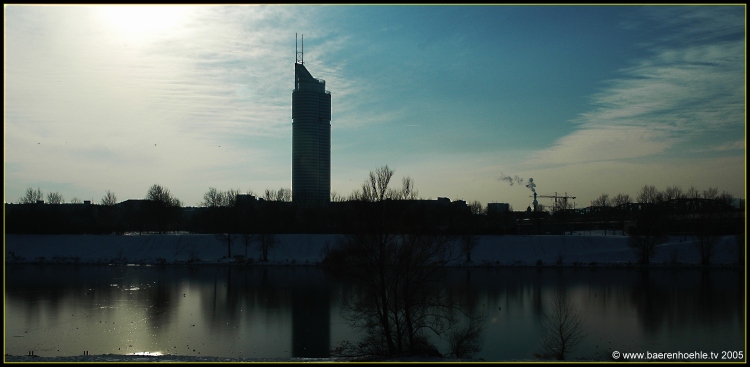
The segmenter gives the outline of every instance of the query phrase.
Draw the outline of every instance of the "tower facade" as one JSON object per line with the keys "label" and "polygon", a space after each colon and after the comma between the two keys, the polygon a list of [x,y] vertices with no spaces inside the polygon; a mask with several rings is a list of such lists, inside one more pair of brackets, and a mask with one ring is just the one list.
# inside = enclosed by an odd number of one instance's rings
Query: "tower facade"
{"label": "tower facade", "polygon": [[292,202],[302,207],[322,207],[330,201],[331,127],[331,97],[330,92],[325,90],[325,81],[313,77],[305,67],[303,61],[298,55],[298,59],[295,63],[295,87],[292,94]]}

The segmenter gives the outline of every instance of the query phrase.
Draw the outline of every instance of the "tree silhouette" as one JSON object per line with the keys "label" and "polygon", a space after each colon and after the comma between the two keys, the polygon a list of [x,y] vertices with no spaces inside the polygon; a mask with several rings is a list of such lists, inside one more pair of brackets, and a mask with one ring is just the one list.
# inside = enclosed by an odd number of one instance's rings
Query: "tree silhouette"
{"label": "tree silhouette", "polygon": [[335,276],[352,282],[360,291],[343,301],[344,316],[352,326],[365,332],[365,340],[358,344],[345,344],[341,346],[342,354],[353,355],[372,355],[391,356],[425,354],[439,354],[435,346],[428,342],[428,330],[442,336],[453,325],[458,307],[447,295],[444,289],[438,286],[446,263],[455,259],[457,254],[451,238],[443,235],[392,235],[381,234],[358,234],[347,236],[333,249],[329,250],[325,260],[326,268]]}
{"label": "tree silhouette", "polygon": [[174,227],[180,215],[181,202],[178,198],[172,196],[169,190],[156,183],[149,188],[146,199],[150,201],[148,212],[152,223],[156,223],[157,227],[159,233],[163,233],[168,230],[168,227]]}
{"label": "tree silhouette", "polygon": [[266,189],[264,193],[264,199],[268,201],[292,202],[292,194],[290,189],[286,188],[281,188],[277,191]]}
{"label": "tree silhouette", "polygon": [[204,194],[204,199],[201,205],[207,208],[208,223],[204,223],[220,242],[227,244],[227,259],[232,257],[231,249],[233,241],[237,235],[240,225],[239,221],[237,203],[239,190],[231,189],[225,192],[210,187],[208,191]]}
{"label": "tree silhouette", "polygon": [[622,234],[625,235],[625,222],[628,212],[626,209],[627,205],[631,203],[630,195],[621,193],[618,193],[612,200],[612,205],[617,208],[618,213],[619,211],[620,225],[620,229],[622,230]]}
{"label": "tree silhouette", "polygon": [[19,199],[20,204],[35,204],[39,201],[44,199],[44,196],[40,188],[35,189],[28,187],[25,192],[24,196]]}
{"label": "tree silhouette", "polygon": [[358,343],[344,342],[333,353],[337,355],[369,355],[392,356],[421,354],[440,355],[436,347],[429,342],[428,331],[443,336],[455,323],[456,313],[462,310],[440,285],[445,265],[459,257],[460,253],[453,237],[436,231],[415,230],[405,225],[413,214],[407,205],[396,200],[386,200],[412,197],[415,193],[410,180],[403,180],[402,190],[392,190],[387,187],[394,173],[387,165],[370,173],[361,190],[354,195],[361,201],[356,202],[349,217],[356,222],[354,233],[341,237],[336,246],[328,249],[323,267],[333,276],[351,282],[359,290],[343,301],[344,317],[355,327],[364,331],[364,339]]}
{"label": "tree silhouette", "polygon": [[468,205],[472,214],[476,215],[485,214],[485,211],[480,201],[474,200]]}
{"label": "tree silhouette", "polygon": [[109,190],[107,190],[104,197],[101,200],[101,205],[106,206],[112,206],[117,204],[117,199],[115,194]]}
{"label": "tree silhouette", "polygon": [[650,259],[654,256],[656,250],[656,246],[662,243],[666,240],[666,232],[664,226],[664,219],[663,206],[656,204],[646,204],[637,214],[636,226],[632,228],[629,234],[628,246],[632,248],[640,264],[646,265],[650,263]]}
{"label": "tree silhouette", "polygon": [[471,254],[474,248],[478,247],[479,241],[479,236],[473,233],[466,233],[460,236],[460,245],[461,251],[466,257],[466,262],[468,263],[472,262],[471,258]]}
{"label": "tree silhouette", "polygon": [[255,236],[254,239],[257,243],[262,255],[261,260],[263,262],[268,262],[268,256],[270,249],[277,245],[277,240],[275,234],[265,233],[260,233]]}
{"label": "tree silhouette", "polygon": [[470,317],[464,325],[452,328],[448,334],[448,342],[450,346],[450,354],[456,358],[470,358],[475,354],[481,351],[484,336],[485,326],[483,317]]}
{"label": "tree silhouette", "polygon": [[710,265],[715,249],[721,238],[720,223],[728,219],[725,215],[727,212],[726,202],[732,200],[708,199],[706,200],[700,200],[698,209],[697,217],[694,223],[695,238],[695,242],[701,261],[701,265]]}
{"label": "tree silhouette", "polygon": [[210,187],[208,191],[204,195],[204,201],[200,204],[204,207],[219,207],[224,205],[224,198],[223,194],[214,187]]}
{"label": "tree silhouette", "polygon": [[640,203],[656,203],[661,201],[661,196],[655,186],[651,185],[644,185],[641,189],[637,196],[637,201]]}
{"label": "tree silhouette", "polygon": [[585,336],[583,322],[580,312],[575,304],[568,300],[565,291],[558,290],[542,311],[541,320],[542,333],[541,342],[541,352],[535,356],[545,359],[553,358],[559,360],[564,360],[569,354],[575,346],[579,344]]}
{"label": "tree silhouette", "polygon": [[47,196],[47,202],[50,204],[61,204],[65,201],[61,193],[57,192],[49,192]]}
{"label": "tree silhouette", "polygon": [[609,214],[612,201],[610,199],[607,193],[602,194],[596,199],[592,202],[592,206],[596,207],[599,211],[600,217],[603,222],[604,234],[606,237],[607,233],[608,221],[610,216]]}
{"label": "tree silhouette", "polygon": [[369,176],[362,185],[361,190],[353,192],[350,196],[348,200],[354,200],[372,202],[382,201],[387,199],[398,200],[410,200],[417,199],[418,192],[414,187],[414,182],[409,176],[402,178],[402,185],[401,189],[393,189],[389,188],[389,184],[395,172],[386,165],[378,168],[373,171],[370,171]]}
{"label": "tree silhouette", "polygon": [[101,200],[101,206],[98,211],[99,215],[98,219],[100,223],[101,229],[104,233],[121,232],[121,228],[117,228],[116,224],[115,213],[116,213],[115,206],[117,204],[117,200],[115,194],[109,190],[107,190],[104,196]]}
{"label": "tree silhouette", "polygon": [[679,186],[674,185],[672,186],[668,186],[664,191],[662,194],[663,200],[667,201],[675,199],[680,199],[685,198],[685,195],[682,190]]}

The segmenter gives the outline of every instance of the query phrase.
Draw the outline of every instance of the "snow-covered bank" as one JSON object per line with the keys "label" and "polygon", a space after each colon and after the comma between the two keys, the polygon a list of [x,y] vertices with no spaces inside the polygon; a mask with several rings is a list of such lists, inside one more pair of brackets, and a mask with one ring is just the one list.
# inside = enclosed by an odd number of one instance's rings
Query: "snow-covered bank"
{"label": "snow-covered bank", "polygon": [[[148,235],[5,235],[5,263],[154,264],[228,264],[248,261],[236,259],[236,255],[247,256],[254,264],[281,265],[317,265],[323,260],[326,247],[335,245],[340,235],[332,234],[280,234],[276,236],[277,244],[270,250],[268,263],[259,263],[260,251],[255,243],[246,247],[241,240],[234,241],[231,250],[232,258],[228,257],[227,244],[213,235],[177,234]],[[575,234],[563,236],[479,236],[479,243],[471,253],[472,263],[467,263],[463,257],[452,265],[465,266],[520,266],[549,265],[575,266],[632,265],[637,261],[632,249],[628,247],[628,237],[619,235],[593,235]],[[652,265],[696,265],[700,263],[700,253],[693,237],[669,237],[666,243],[658,246],[652,261]],[[736,236],[723,236],[716,245],[711,263],[720,266],[737,264],[739,256]]]}
{"label": "snow-covered bank", "polygon": [[[351,360],[340,358],[242,358],[206,357],[171,355],[127,355],[106,354],[102,355],[86,355],[59,357],[21,356],[5,355],[5,362],[31,362],[44,363],[67,362],[88,362],[97,363],[108,362],[131,363],[156,362],[172,363],[195,362],[201,363],[216,362],[284,363],[336,363],[341,362],[345,363],[360,362],[356,360]],[[480,359],[462,359],[427,357],[406,357],[397,359],[369,360],[362,362],[371,363],[384,362],[388,363],[397,362],[413,362],[417,363],[436,362],[484,362]]]}
{"label": "snow-covered bank", "polygon": [[277,363],[282,362],[337,362],[337,360],[326,358],[301,358],[279,359],[255,358],[257,359],[237,358],[207,357],[164,355],[128,355],[106,354],[104,355],[88,355],[57,357],[25,356],[19,356],[5,355],[5,362],[29,362],[44,363],[67,362],[89,362],[96,363],[109,362],[132,363],[155,362],[175,363],[192,362],[256,362],[260,363],[267,362]]}

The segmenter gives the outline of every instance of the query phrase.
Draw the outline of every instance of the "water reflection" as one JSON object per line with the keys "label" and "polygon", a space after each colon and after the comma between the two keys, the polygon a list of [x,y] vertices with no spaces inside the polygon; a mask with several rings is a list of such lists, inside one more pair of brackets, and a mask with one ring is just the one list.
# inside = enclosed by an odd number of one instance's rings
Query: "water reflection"
{"label": "water reflection", "polygon": [[329,296],[331,292],[330,284],[325,278],[321,271],[314,274],[309,274],[300,282],[295,282],[292,291],[292,356],[309,358],[320,357],[329,357],[331,340],[330,333],[330,326],[331,320],[330,315],[331,301]]}
{"label": "water reflection", "polygon": [[[316,267],[142,267],[73,265],[7,265],[6,270],[6,354],[25,355],[32,350],[43,356],[118,353],[153,353],[253,358],[326,357],[330,347],[344,340],[357,341],[358,336],[340,316],[341,302],[353,288],[328,278]],[[565,287],[568,297],[580,307],[589,335],[576,350],[572,358],[606,357],[613,350],[624,352],[661,351],[666,352],[740,350],[744,347],[744,279],[742,271],[735,269],[696,269],[538,268],[478,268],[474,269],[450,269],[444,282],[445,290],[460,301],[465,309],[487,316],[483,350],[474,356],[489,361],[529,360],[538,349],[541,330],[538,322],[543,303],[560,287]]]}

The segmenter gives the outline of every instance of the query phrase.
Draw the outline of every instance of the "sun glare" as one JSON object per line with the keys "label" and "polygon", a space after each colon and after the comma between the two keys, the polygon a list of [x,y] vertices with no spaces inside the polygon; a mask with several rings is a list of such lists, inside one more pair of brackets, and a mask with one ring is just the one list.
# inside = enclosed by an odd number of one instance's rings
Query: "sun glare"
{"label": "sun glare", "polygon": [[112,29],[119,35],[127,40],[138,41],[148,38],[162,36],[174,32],[178,32],[180,26],[185,22],[190,7],[178,6],[119,5],[117,6],[102,6],[98,8],[105,24]]}

